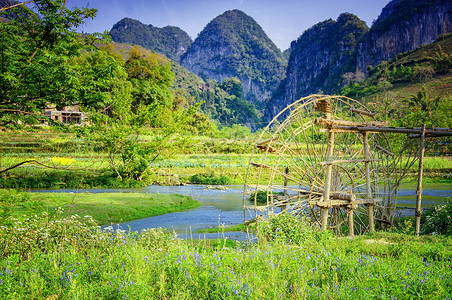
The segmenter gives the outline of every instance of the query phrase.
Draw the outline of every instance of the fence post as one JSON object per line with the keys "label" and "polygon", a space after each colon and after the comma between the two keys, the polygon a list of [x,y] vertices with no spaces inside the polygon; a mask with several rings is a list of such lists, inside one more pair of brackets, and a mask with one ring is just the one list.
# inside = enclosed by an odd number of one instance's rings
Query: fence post
{"label": "fence post", "polygon": [[416,196],[417,194],[416,208],[415,219],[416,217],[415,235],[419,237],[420,229],[420,221],[422,213],[421,205],[422,197],[422,186],[423,172],[424,160],[425,148],[426,128],[426,124],[423,124],[423,127],[421,135],[419,155],[419,161],[418,178],[418,182]]}

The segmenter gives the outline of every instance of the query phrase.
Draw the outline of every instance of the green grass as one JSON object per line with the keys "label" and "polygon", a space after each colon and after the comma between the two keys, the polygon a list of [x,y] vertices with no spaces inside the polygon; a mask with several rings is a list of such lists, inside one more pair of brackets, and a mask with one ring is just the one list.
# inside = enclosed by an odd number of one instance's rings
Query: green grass
{"label": "green grass", "polygon": [[34,209],[42,210],[52,212],[61,207],[65,209],[65,214],[70,215],[75,214],[81,216],[90,215],[99,225],[114,224],[149,217],[160,215],[172,212],[180,211],[201,206],[198,202],[187,196],[177,195],[169,195],[138,193],[79,193],[75,194],[71,193],[29,193],[28,205],[15,206],[13,210],[14,215],[19,216],[24,213],[28,213]]}
{"label": "green grass", "polygon": [[246,231],[246,227],[245,224],[236,224],[238,225],[228,226],[220,226],[211,228],[203,229],[198,230],[197,233],[218,233],[227,232],[242,231]]}
{"label": "green grass", "polygon": [[336,238],[327,233],[319,234],[312,230],[304,233],[304,238],[295,244],[281,240],[269,241],[262,238],[255,244],[233,243],[227,240],[180,240],[158,229],[147,230],[140,234],[108,231],[102,231],[77,217],[61,218],[64,214],[51,217],[47,215],[34,217],[26,220],[14,221],[9,225],[0,227],[0,297],[5,299],[280,299],[444,299],[452,294],[452,238],[443,236],[424,236],[417,238],[403,234],[383,233],[353,238]]}

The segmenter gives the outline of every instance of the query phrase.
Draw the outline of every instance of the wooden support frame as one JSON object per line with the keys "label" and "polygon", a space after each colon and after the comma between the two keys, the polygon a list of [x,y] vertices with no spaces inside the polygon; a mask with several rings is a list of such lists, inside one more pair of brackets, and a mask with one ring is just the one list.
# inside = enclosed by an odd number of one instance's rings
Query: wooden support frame
{"label": "wooden support frame", "polygon": [[[397,195],[397,187],[407,170],[415,164],[418,157],[418,139],[424,131],[424,138],[440,136],[452,136],[452,128],[434,128],[430,129],[418,128],[388,127],[388,123],[378,121],[373,113],[358,101],[343,96],[311,95],[294,102],[279,113],[263,131],[250,159],[245,187],[245,193],[250,191],[246,188],[252,186],[252,192],[267,191],[267,204],[257,206],[255,197],[253,205],[245,205],[248,198],[244,198],[244,216],[246,221],[245,209],[250,213],[250,218],[254,219],[259,212],[273,213],[276,207],[283,213],[291,213],[308,217],[311,223],[317,225],[323,230],[333,228],[339,233],[348,229],[349,235],[375,231],[375,222],[392,223],[384,218],[392,215],[390,210],[394,207]],[[398,143],[394,149],[391,144],[393,135],[393,134],[404,133],[401,150]],[[422,186],[419,187],[417,217],[420,217]],[[248,176],[249,172],[257,172],[257,183],[251,182]],[[256,151],[265,152],[264,156],[254,155]],[[405,142],[405,135],[414,137]],[[283,167],[290,167],[290,174]],[[278,117],[288,116],[283,120]],[[402,164],[402,159],[408,160]]]}

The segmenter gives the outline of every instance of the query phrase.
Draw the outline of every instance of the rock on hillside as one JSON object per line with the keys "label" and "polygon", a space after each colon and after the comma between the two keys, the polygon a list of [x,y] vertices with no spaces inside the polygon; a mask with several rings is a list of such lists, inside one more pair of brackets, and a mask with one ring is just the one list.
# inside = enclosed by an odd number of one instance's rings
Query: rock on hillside
{"label": "rock on hillside", "polygon": [[110,32],[113,41],[120,43],[126,43],[135,45],[139,45],[143,47],[162,54],[171,59],[178,62],[181,56],[193,42],[186,32],[177,27],[172,26],[168,26],[161,28],[155,27],[151,25],[146,25],[136,20],[128,18],[125,18],[114,24]]}
{"label": "rock on hillside", "polygon": [[340,15],[336,21],[330,19],[315,25],[307,31],[295,41],[291,45],[291,52],[288,65],[286,78],[281,84],[267,105],[264,118],[264,121],[268,122],[280,111],[288,105],[301,97],[320,92],[331,93],[341,87],[343,81],[342,75],[347,72],[353,72],[355,69],[355,52],[358,41],[367,31],[368,29],[364,22],[354,15],[349,13],[345,13]]}
{"label": "rock on hillside", "polygon": [[202,31],[187,51],[181,58],[181,64],[192,72],[204,78],[214,79],[218,82],[222,82],[225,78],[236,77],[240,79],[246,99],[259,107],[263,107],[263,103],[269,98],[272,92],[278,85],[284,74],[287,62],[282,53],[268,37],[258,23],[239,9],[226,12],[212,20]]}
{"label": "rock on hillside", "polygon": [[429,44],[433,42],[442,34],[452,32],[452,1],[448,0],[394,0],[387,5],[368,33],[363,41],[359,44],[357,58],[357,68],[366,74],[368,66],[375,66],[383,61],[394,57],[398,54],[413,50],[423,45]]}

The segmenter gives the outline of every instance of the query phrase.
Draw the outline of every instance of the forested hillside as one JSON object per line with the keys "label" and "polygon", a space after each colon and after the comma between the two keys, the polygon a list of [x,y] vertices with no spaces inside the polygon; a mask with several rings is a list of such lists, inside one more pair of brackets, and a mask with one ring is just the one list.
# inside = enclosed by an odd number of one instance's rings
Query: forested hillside
{"label": "forested hillside", "polygon": [[188,34],[184,31],[177,27],[172,26],[168,26],[161,28],[143,24],[139,21],[128,18],[125,18],[114,24],[110,32],[113,41],[120,43],[125,43],[142,46],[153,51],[163,54],[167,57],[177,62],[179,61],[181,55],[186,52],[192,41]]}
{"label": "forested hillside", "polygon": [[[220,84],[213,80],[209,79],[205,80],[187,70],[175,61],[170,61],[171,65],[171,72],[175,75],[171,87],[174,97],[174,101],[179,105],[187,106],[191,105],[200,104],[199,110],[194,121],[197,124],[190,130],[202,134],[208,134],[212,129],[213,124],[220,126],[231,126],[234,124],[246,124],[248,127],[257,128],[260,115],[253,105],[245,100],[242,87],[237,78],[227,78]],[[112,44],[116,52],[121,55],[126,62],[129,57],[129,53],[133,48],[131,44],[117,43],[113,42]],[[139,47],[141,52],[151,54],[152,52],[146,49]]]}

